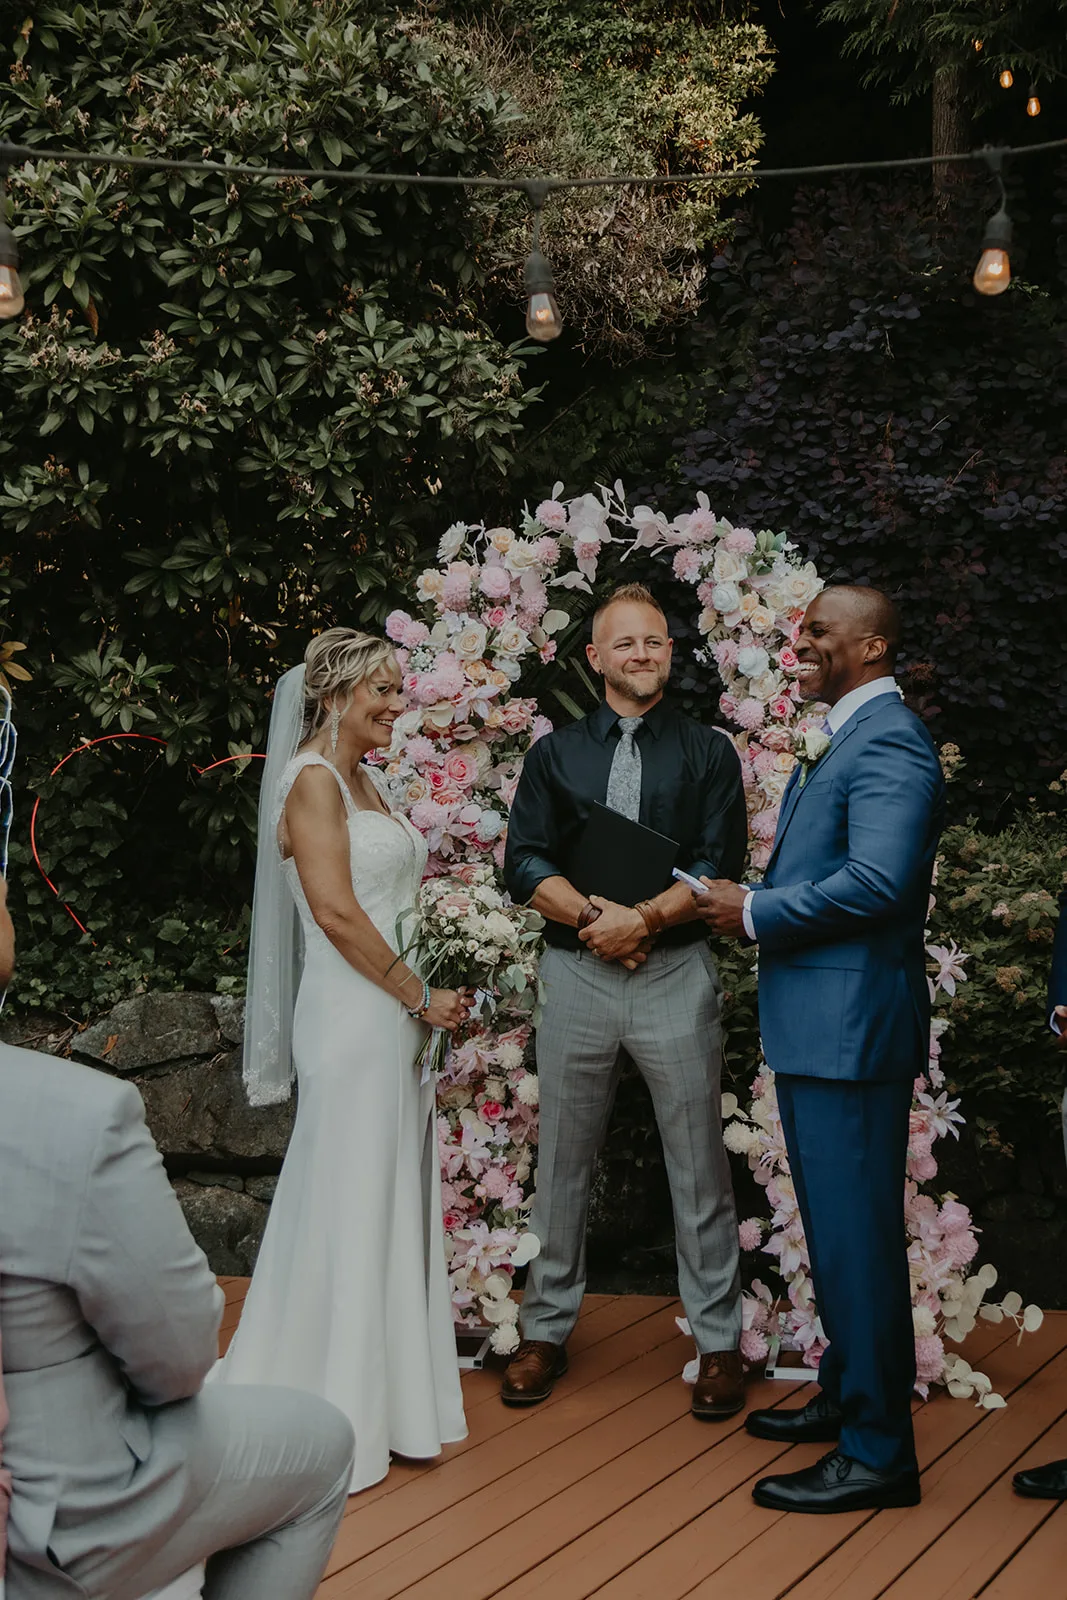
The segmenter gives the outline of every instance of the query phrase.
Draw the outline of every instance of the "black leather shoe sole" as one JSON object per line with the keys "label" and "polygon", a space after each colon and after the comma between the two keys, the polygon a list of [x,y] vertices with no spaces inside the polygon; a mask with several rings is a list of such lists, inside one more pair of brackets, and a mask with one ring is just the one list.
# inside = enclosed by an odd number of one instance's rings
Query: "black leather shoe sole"
{"label": "black leather shoe sole", "polygon": [[786,1413],[777,1416],[773,1413],[755,1412],[746,1417],[746,1430],[755,1437],[775,1442],[790,1443],[832,1443],[838,1440],[841,1429],[841,1419],[803,1419],[800,1412]]}
{"label": "black leather shoe sole", "polygon": [[508,1390],[506,1386],[506,1376],[499,1395],[506,1406],[521,1407],[533,1405],[543,1402],[551,1395],[555,1382],[566,1374],[569,1367],[565,1351],[556,1364],[546,1384],[542,1389],[522,1393]]}
{"label": "black leather shoe sole", "polygon": [[753,1498],[760,1506],[778,1511],[805,1514],[837,1514],[867,1510],[878,1510],[914,1506],[921,1502],[921,1491],[918,1476],[909,1476],[883,1486],[859,1487],[839,1490],[777,1493],[762,1482],[753,1487]]}
{"label": "black leather shoe sole", "polygon": [[691,1407],[691,1415],[698,1420],[707,1421],[714,1421],[723,1420],[739,1413],[744,1407],[745,1402],[742,1394],[736,1401],[726,1404],[698,1404],[694,1401]]}
{"label": "black leather shoe sole", "polygon": [[1013,1479],[1013,1491],[1021,1496],[1056,1501],[1067,1500],[1067,1483],[1061,1480],[1058,1487],[1050,1483],[1043,1483],[1040,1479],[1032,1477],[1030,1473],[1019,1473]]}

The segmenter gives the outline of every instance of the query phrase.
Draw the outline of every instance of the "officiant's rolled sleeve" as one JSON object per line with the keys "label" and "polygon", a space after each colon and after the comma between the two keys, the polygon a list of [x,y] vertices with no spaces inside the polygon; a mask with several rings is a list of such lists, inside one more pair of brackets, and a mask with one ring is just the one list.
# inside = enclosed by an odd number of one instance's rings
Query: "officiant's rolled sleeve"
{"label": "officiant's rolled sleeve", "polygon": [[541,882],[550,877],[563,875],[554,854],[559,838],[553,790],[548,778],[540,745],[536,743],[526,756],[520,781],[512,805],[509,819],[504,868],[505,883],[512,898],[517,903],[528,903]]}
{"label": "officiant's rolled sleeve", "polygon": [[706,770],[701,788],[702,814],[699,832],[691,846],[692,854],[687,863],[679,857],[679,864],[693,876],[739,881],[748,847],[747,812],[739,760],[731,740],[713,729],[708,748]]}

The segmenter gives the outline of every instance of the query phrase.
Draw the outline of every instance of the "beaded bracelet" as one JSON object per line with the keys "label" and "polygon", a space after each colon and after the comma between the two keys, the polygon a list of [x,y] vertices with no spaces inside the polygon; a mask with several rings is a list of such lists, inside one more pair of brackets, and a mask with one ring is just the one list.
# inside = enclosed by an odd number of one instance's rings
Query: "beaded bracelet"
{"label": "beaded bracelet", "polygon": [[422,980],[422,997],[421,1004],[414,1008],[405,1008],[409,1016],[415,1020],[420,1020],[424,1017],[430,1006],[430,989],[426,980]]}

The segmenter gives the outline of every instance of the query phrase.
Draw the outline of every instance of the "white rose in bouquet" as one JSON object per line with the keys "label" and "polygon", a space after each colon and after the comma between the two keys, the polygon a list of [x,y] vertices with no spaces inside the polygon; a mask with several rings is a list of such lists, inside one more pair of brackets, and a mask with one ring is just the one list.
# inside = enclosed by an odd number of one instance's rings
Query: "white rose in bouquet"
{"label": "white rose in bouquet", "polygon": [[484,656],[488,637],[486,627],[479,622],[468,621],[450,640],[452,652],[462,661],[475,661]]}
{"label": "white rose in bouquet", "polygon": [[741,591],[736,582],[715,583],[712,593],[712,605],[718,612],[726,614],[732,613],[741,609]]}
{"label": "white rose in bouquet", "polygon": [[736,582],[746,577],[748,573],[747,563],[742,556],[720,545],[716,552],[713,564],[713,577],[716,583]]}

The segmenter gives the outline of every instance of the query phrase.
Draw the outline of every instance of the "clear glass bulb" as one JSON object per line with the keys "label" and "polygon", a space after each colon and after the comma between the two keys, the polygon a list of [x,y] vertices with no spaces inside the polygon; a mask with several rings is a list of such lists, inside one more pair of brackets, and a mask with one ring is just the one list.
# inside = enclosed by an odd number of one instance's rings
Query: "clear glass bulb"
{"label": "clear glass bulb", "polygon": [[1004,69],[999,76],[999,82],[1001,87],[1005,89],[1012,87],[1014,80],[1013,72],[1009,69]]}
{"label": "clear glass bulb", "polygon": [[976,52],[980,52],[984,46],[984,41],[981,39],[974,39],[974,48]]}
{"label": "clear glass bulb", "polygon": [[989,296],[1000,294],[1006,290],[1011,280],[1010,263],[1007,250],[996,247],[987,247],[982,252],[973,276],[973,285],[979,293]]}
{"label": "clear glass bulb", "polygon": [[1029,98],[1026,106],[1027,114],[1032,117],[1039,115],[1041,111],[1041,101],[1035,94]]}
{"label": "clear glass bulb", "polygon": [[0,320],[7,320],[18,316],[24,308],[25,299],[18,273],[15,267],[8,265],[0,265]]}
{"label": "clear glass bulb", "polygon": [[526,328],[531,337],[540,342],[549,342],[561,335],[563,324],[559,307],[554,296],[547,292],[535,292],[529,296],[526,317]]}

